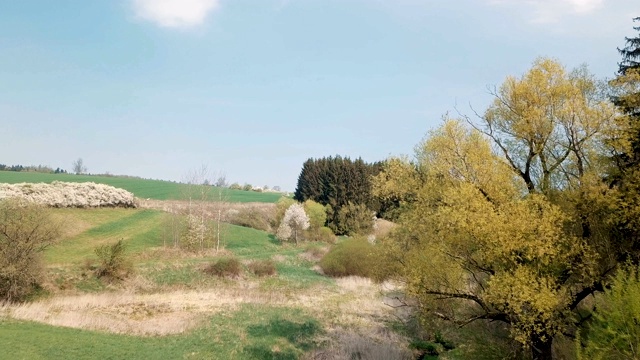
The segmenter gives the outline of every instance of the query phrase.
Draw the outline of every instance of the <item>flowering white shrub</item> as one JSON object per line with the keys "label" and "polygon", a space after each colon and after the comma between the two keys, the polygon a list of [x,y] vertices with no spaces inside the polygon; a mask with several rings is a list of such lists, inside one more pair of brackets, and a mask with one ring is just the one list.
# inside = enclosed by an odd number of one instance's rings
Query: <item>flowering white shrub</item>
{"label": "flowering white shrub", "polygon": [[281,240],[285,241],[293,239],[297,243],[301,232],[309,228],[310,224],[309,218],[304,209],[303,204],[295,203],[290,206],[285,212],[283,219],[277,231],[276,236]]}
{"label": "flowering white shrub", "polygon": [[0,199],[9,198],[19,198],[35,203],[52,207],[136,207],[135,197],[132,193],[125,190],[107,185],[90,182],[80,183],[74,183],[54,181],[50,184],[42,183],[26,183],[10,184],[0,183]]}

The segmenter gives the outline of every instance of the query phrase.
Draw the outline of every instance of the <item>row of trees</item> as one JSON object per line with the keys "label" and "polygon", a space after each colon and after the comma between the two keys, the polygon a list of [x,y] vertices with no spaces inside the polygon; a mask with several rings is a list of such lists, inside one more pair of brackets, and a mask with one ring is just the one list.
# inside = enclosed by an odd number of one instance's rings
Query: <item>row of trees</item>
{"label": "row of trees", "polygon": [[54,169],[48,166],[42,165],[32,165],[28,166],[18,165],[12,165],[0,164],[0,171],[28,172],[51,173],[57,174],[62,173],[67,173],[66,170],[59,168]]}
{"label": "row of trees", "polygon": [[[448,118],[417,146],[414,160],[399,158],[389,160],[374,180],[373,193],[383,199],[401,204],[400,228],[382,244],[389,263],[388,273],[406,282],[408,292],[416,298],[424,316],[464,325],[480,321],[501,323],[515,341],[534,359],[552,359],[554,341],[563,338],[573,338],[595,311],[593,296],[609,287],[613,274],[625,263],[640,263],[640,67],[640,37],[628,38],[617,78],[609,83],[598,81],[583,67],[569,71],[555,60],[543,58],[535,61],[531,69],[521,77],[508,77],[502,85],[493,91],[494,102],[475,119],[463,116],[457,119]],[[635,347],[640,341],[636,338],[626,342],[627,354],[637,354]],[[597,355],[611,358],[605,350]],[[599,344],[603,350],[612,344]]]}
{"label": "row of trees", "polygon": [[347,157],[335,156],[317,159],[310,158],[304,163],[299,176],[294,198],[299,201],[313,200],[327,207],[327,226],[337,234],[349,234],[361,232],[367,229],[361,229],[363,223],[370,223],[374,213],[384,211],[382,204],[371,194],[371,178],[382,170],[382,162],[366,163],[360,158],[353,160]]}

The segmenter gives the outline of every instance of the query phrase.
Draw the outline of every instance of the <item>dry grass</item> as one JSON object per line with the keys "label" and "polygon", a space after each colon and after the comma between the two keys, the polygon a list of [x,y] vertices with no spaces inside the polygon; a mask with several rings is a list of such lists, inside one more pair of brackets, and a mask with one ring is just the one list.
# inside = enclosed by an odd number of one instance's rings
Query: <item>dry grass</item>
{"label": "dry grass", "polygon": [[330,246],[323,246],[321,247],[311,247],[307,250],[305,252],[301,253],[298,255],[301,259],[312,262],[317,262],[330,250]]}
{"label": "dry grass", "polygon": [[279,289],[265,290],[259,286],[259,281],[244,280],[225,284],[217,284],[215,288],[192,290],[178,290],[155,293],[135,293],[141,290],[154,288],[152,284],[140,275],[126,281],[118,291],[95,294],[67,295],[24,304],[6,304],[0,306],[0,316],[45,323],[51,325],[146,336],[182,333],[200,324],[203,319],[222,310],[228,311],[236,309],[240,304],[252,304],[288,307],[301,307],[306,309],[325,324],[326,329],[377,329],[383,327],[384,320],[390,318],[393,310],[382,301],[381,287],[366,279],[353,277],[338,279],[336,287],[320,286],[293,293],[280,291]]}

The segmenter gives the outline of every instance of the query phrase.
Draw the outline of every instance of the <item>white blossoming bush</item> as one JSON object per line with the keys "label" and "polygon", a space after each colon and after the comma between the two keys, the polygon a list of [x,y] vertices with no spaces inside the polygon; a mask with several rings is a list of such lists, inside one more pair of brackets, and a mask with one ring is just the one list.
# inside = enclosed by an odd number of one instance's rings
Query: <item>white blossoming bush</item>
{"label": "white blossoming bush", "polygon": [[11,198],[17,198],[26,200],[30,202],[51,207],[136,207],[136,203],[134,195],[126,190],[102,184],[97,184],[92,182],[74,183],[54,181],[50,184],[42,183],[36,183],[0,184],[0,199]]}
{"label": "white blossoming bush", "polygon": [[277,238],[284,241],[294,240],[297,244],[303,230],[309,229],[310,223],[309,218],[306,213],[302,204],[296,203],[288,207],[276,234]]}

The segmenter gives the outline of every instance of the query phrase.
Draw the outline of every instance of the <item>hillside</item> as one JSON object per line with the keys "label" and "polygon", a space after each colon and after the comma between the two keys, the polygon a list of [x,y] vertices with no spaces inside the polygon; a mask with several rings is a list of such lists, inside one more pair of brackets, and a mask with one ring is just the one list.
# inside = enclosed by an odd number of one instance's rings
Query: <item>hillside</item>
{"label": "hillside", "polygon": [[[34,172],[22,172],[0,171],[0,183],[19,183],[23,182],[30,183],[50,183],[54,181],[73,182],[92,182],[104,184],[124,189],[133,193],[136,197],[144,199],[169,200],[179,200],[186,199],[188,195],[188,185],[166,181],[110,176],[38,173]],[[227,201],[232,202],[253,202],[274,203],[282,196],[280,193],[260,192],[226,189],[221,189],[223,198]],[[218,197],[218,188],[210,187],[210,197]]]}

